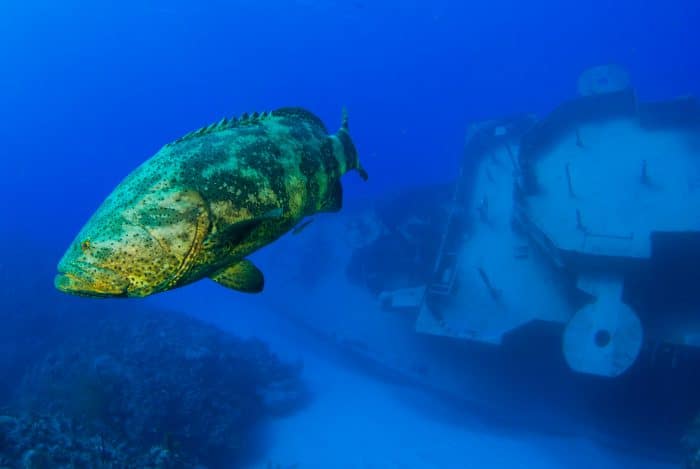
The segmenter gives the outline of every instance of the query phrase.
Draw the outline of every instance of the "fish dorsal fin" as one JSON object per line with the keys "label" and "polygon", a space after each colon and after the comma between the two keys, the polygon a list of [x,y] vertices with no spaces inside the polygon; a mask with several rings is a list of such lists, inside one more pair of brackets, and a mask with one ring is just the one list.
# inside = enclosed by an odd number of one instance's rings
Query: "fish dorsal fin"
{"label": "fish dorsal fin", "polygon": [[311,112],[303,108],[299,107],[284,107],[278,109],[271,112],[271,115],[275,116],[284,117],[289,117],[306,120],[320,127],[328,135],[328,131],[322,120],[317,116]]}
{"label": "fish dorsal fin", "polygon": [[190,140],[217,132],[237,128],[255,125],[271,117],[291,117],[304,120],[320,127],[326,134],[328,131],[321,119],[306,109],[298,107],[285,107],[269,112],[262,112],[244,113],[238,117],[227,118],[225,117],[219,121],[190,132],[165,146],[170,146],[181,142]]}
{"label": "fish dorsal fin", "polygon": [[258,124],[259,123],[273,115],[273,112],[255,112],[251,114],[243,113],[242,116],[229,118],[225,117],[219,121],[190,132],[167,145],[168,146],[220,131]]}
{"label": "fish dorsal fin", "polygon": [[250,261],[244,259],[233,264],[226,268],[221,270],[210,277],[213,280],[221,285],[241,292],[250,293],[258,293],[262,291],[264,287],[264,274]]}
{"label": "fish dorsal fin", "polygon": [[308,121],[320,127],[325,133],[329,133],[323,121],[314,114],[304,108],[296,107],[285,107],[269,112],[262,112],[244,113],[238,117],[227,118],[225,117],[219,121],[190,132],[165,146],[169,146],[220,131],[254,125],[259,123],[271,117],[291,117]]}

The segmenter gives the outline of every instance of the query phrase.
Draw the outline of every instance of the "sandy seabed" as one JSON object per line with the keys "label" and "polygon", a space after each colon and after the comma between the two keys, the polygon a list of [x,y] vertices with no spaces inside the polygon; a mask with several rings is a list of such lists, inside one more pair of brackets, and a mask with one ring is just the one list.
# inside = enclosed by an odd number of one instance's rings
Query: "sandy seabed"
{"label": "sandy seabed", "polygon": [[[340,468],[542,468],[624,468],[657,469],[674,466],[639,460],[603,447],[590,440],[535,434],[513,434],[462,418],[455,409],[432,395],[404,386],[384,382],[337,358],[325,345],[316,343],[303,332],[292,329],[290,323],[263,306],[265,302],[258,297],[237,296],[214,285],[202,284],[159,296],[153,300],[157,305],[185,311],[240,336],[258,337],[268,343],[284,360],[304,360],[304,374],[313,397],[306,407],[288,416],[272,420],[265,430],[264,454],[248,467],[255,468]],[[206,297],[206,313],[202,313],[202,297]]]}

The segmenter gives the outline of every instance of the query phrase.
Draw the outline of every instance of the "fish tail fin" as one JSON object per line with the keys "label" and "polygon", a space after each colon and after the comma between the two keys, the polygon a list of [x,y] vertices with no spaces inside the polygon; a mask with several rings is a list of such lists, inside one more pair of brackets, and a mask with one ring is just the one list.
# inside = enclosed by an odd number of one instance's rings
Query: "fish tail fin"
{"label": "fish tail fin", "polygon": [[368,174],[361,164],[354,144],[349,133],[349,121],[347,108],[343,107],[342,114],[341,126],[336,135],[342,144],[343,152],[343,157],[346,163],[347,170],[357,170],[361,178],[365,181],[368,179]]}

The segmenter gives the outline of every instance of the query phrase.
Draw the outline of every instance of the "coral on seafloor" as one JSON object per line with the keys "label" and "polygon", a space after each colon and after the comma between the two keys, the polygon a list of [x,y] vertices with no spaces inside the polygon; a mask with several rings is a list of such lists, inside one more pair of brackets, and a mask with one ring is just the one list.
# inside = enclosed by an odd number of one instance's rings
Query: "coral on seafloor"
{"label": "coral on seafloor", "polygon": [[260,341],[238,339],[204,323],[180,314],[145,311],[105,311],[87,320],[82,316],[78,327],[31,367],[17,387],[16,397],[7,410],[0,410],[0,467],[50,468],[133,467],[156,468],[227,467],[247,457],[256,426],[268,416],[288,412],[300,405],[306,394],[300,379],[302,364],[284,364]]}
{"label": "coral on seafloor", "polygon": [[700,468],[700,449],[698,449],[688,455],[685,462],[685,467],[688,469],[696,469]]}
{"label": "coral on seafloor", "polygon": [[698,415],[687,431],[682,442],[686,450],[686,458],[684,462],[684,467],[687,469],[700,469],[700,415]]}
{"label": "coral on seafloor", "polygon": [[74,420],[60,415],[46,416],[26,414],[18,418],[6,415],[0,416],[0,449],[0,468],[18,467],[26,469],[73,468],[100,468],[111,469],[133,467],[152,469],[195,468],[194,464],[172,449],[160,445],[154,446],[146,451],[136,450],[123,442],[89,431]]}

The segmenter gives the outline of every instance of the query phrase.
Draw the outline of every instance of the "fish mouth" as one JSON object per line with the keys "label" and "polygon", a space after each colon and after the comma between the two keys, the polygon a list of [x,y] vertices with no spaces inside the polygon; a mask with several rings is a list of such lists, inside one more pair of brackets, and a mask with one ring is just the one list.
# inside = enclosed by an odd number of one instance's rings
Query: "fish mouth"
{"label": "fish mouth", "polygon": [[78,296],[99,298],[122,297],[127,296],[129,282],[120,276],[115,272],[95,267],[87,268],[86,269],[74,264],[67,267],[59,266],[59,271],[54,280],[55,288],[61,292]]}

